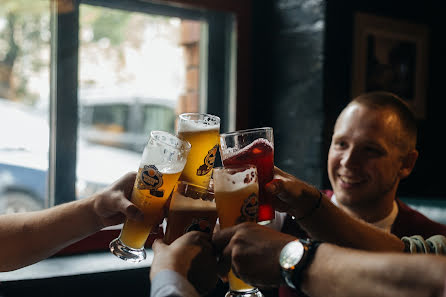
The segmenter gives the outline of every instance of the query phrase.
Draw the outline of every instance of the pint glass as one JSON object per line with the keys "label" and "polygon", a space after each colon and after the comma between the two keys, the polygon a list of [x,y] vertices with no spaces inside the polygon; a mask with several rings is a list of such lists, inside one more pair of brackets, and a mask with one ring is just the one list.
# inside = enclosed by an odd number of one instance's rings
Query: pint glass
{"label": "pint glass", "polygon": [[169,211],[167,221],[167,225],[164,238],[164,241],[169,244],[184,234],[190,231],[200,231],[212,234],[217,218],[217,212],[214,197],[214,193],[205,188],[188,183],[183,181],[179,181],[172,195],[169,207]]}
{"label": "pint glass", "polygon": [[[258,197],[259,189],[257,171],[255,166],[251,165],[239,165],[237,166],[219,167],[215,168],[213,173],[215,197],[220,227],[223,229],[244,222],[256,222],[258,213]],[[227,292],[226,297],[259,297],[264,295],[258,289],[247,284],[233,274],[231,269],[228,275],[230,290]]]}
{"label": "pint glass", "polygon": [[152,131],[148,143],[144,149],[141,161],[132,192],[131,200],[144,214],[144,220],[141,222],[127,219],[121,231],[121,235],[110,243],[110,249],[112,253],[121,259],[134,262],[138,262],[145,259],[146,255],[143,247],[148,237],[153,226],[161,221],[163,217],[163,208],[175,185],[182,171],[187,160],[187,156],[191,147],[188,142],[180,139],[175,136],[163,131]]}
{"label": "pint glass", "polygon": [[208,187],[218,148],[219,140],[220,118],[209,114],[191,113],[184,113],[179,115],[177,127],[177,133],[179,137],[189,142],[192,147],[188,157],[188,160],[179,180],[184,181],[206,188]]}
{"label": "pint glass", "polygon": [[220,139],[220,152],[222,160],[224,166],[232,165],[249,164],[255,165],[257,169],[259,181],[259,208],[258,221],[266,223],[274,219],[275,213],[272,204],[272,197],[264,189],[265,185],[273,179],[274,169],[274,152],[273,129],[269,127],[260,128],[244,130],[221,134]]}

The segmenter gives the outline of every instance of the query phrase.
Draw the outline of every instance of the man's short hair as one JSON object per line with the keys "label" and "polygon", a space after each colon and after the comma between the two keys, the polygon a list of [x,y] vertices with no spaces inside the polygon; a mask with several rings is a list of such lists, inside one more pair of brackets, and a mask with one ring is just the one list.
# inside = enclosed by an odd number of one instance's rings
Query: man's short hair
{"label": "man's short hair", "polygon": [[403,139],[398,140],[403,150],[410,150],[415,149],[417,138],[417,121],[414,114],[407,103],[400,97],[390,92],[378,91],[365,93],[353,98],[349,105],[356,103],[374,109],[384,109],[392,111],[398,116],[403,132]]}

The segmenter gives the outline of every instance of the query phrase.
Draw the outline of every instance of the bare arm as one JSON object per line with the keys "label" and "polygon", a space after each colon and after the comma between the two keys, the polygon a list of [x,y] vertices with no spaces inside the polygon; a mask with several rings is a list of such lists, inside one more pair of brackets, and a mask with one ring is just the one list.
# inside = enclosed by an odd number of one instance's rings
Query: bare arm
{"label": "bare arm", "polygon": [[286,211],[297,218],[302,218],[298,222],[302,228],[306,230],[313,238],[322,240],[342,246],[360,249],[380,251],[404,251],[404,244],[400,239],[393,235],[383,231],[365,222],[355,218],[349,215],[331,203],[329,198],[323,195],[319,205],[320,192],[315,188],[276,167],[274,179],[267,186],[266,190],[271,192],[275,198],[276,208],[280,211]]}
{"label": "bare arm", "polygon": [[20,268],[35,263],[52,255],[66,246],[92,234],[107,226],[121,223],[126,216],[136,219],[142,219],[142,214],[129,200],[135,178],[135,173],[129,173],[103,191],[88,198],[68,203],[40,211],[5,215],[0,216],[0,271],[8,271]]}
{"label": "bare arm", "polygon": [[[317,250],[313,259],[303,272],[300,290],[313,297],[336,296],[387,297],[410,297],[439,296],[443,297],[444,283],[446,279],[446,257],[422,254],[418,255],[399,253],[370,252],[344,248],[327,243],[322,243]],[[260,287],[277,287],[283,283],[280,271],[279,255],[283,247],[289,242],[296,239],[291,236],[254,223],[243,223],[220,231],[214,234],[213,242],[220,259],[218,266],[219,274],[224,275],[232,268],[242,279],[251,284]]]}
{"label": "bare arm", "polygon": [[430,255],[414,255],[387,253],[373,253],[342,248],[331,244],[322,244],[318,249],[312,263],[308,268],[304,276],[301,289],[310,296],[330,296],[335,297],[339,296],[386,297],[403,297],[443,296],[444,285],[446,278],[446,257]]}

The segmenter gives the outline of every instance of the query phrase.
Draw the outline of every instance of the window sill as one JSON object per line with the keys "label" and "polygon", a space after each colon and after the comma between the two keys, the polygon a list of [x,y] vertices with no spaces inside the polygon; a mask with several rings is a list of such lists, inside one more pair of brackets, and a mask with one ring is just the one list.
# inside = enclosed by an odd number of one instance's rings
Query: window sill
{"label": "window sill", "polygon": [[112,255],[109,251],[81,254],[66,256],[60,256],[47,259],[26,267],[14,271],[8,272],[0,273],[0,282],[33,280],[46,279],[57,277],[62,277],[109,272],[146,268],[150,268],[153,258],[153,251],[150,249],[146,249],[147,259],[138,263],[126,262]]}

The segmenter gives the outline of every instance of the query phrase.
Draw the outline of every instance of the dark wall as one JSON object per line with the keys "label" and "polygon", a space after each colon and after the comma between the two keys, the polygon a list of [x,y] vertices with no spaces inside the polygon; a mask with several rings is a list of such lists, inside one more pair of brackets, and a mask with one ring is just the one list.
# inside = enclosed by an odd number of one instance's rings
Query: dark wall
{"label": "dark wall", "polygon": [[[441,197],[446,198],[446,191],[443,186],[443,168],[446,168],[446,156],[443,152],[442,144],[443,112],[446,104],[443,98],[444,72],[446,65],[446,47],[444,43],[444,5],[442,1],[362,0],[326,1],[292,0],[263,0],[253,2],[254,33],[253,38],[253,94],[257,105],[253,107],[256,114],[249,126],[271,125],[275,128],[276,165],[311,183],[327,188],[330,184],[326,172],[326,159],[334,122],[342,109],[351,99],[354,12],[364,12],[413,23],[426,24],[429,28],[427,93],[426,102],[426,118],[419,121],[418,148],[420,155],[412,175],[401,183],[399,194],[414,197],[418,196]],[[311,30],[319,20],[322,27],[321,31]]]}
{"label": "dark wall", "polygon": [[[333,123],[341,109],[351,98],[353,30],[353,18],[355,12],[363,12],[415,23],[426,24],[430,29],[429,55],[426,105],[427,109],[426,118],[419,121],[418,149],[420,153],[419,159],[411,176],[401,183],[399,195],[416,196],[446,197],[446,190],[443,184],[443,168],[446,168],[446,156],[441,145],[442,141],[442,129],[445,125],[443,111],[445,107],[444,92],[444,69],[446,65],[446,47],[443,41],[445,35],[444,30],[444,5],[442,1],[402,1],[398,0],[388,1],[379,0],[343,1],[326,1],[326,15],[324,81],[324,102],[326,113],[326,125],[324,133],[324,144],[323,151],[327,151]],[[325,176],[325,184],[328,184],[328,180]]]}
{"label": "dark wall", "polygon": [[324,167],[321,156],[321,138],[324,119],[322,90],[323,40],[324,4],[322,0],[263,0],[253,2],[254,33],[253,38],[253,79],[254,85],[253,94],[256,104],[253,109],[256,115],[251,126],[255,127],[268,125],[274,127],[275,155],[275,164],[282,169],[299,177],[315,185],[320,186],[322,180]]}

